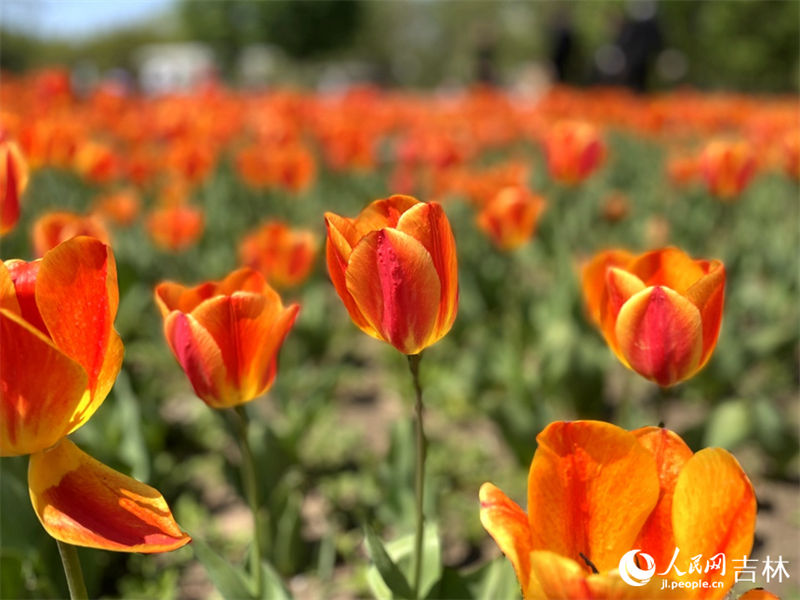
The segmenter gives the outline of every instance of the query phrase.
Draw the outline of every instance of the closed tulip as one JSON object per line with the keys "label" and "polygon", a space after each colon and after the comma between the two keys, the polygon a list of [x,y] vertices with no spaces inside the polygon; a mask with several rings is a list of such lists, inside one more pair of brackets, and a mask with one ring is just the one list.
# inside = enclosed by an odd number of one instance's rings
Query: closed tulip
{"label": "closed tulip", "polygon": [[423,203],[409,196],[395,195],[371,203],[356,218],[347,218],[331,213],[325,215],[328,234],[326,247],[328,270],[335,288],[355,324],[367,334],[389,343],[403,353],[409,355],[417,354],[443,337],[451,328],[456,315],[458,298],[456,247],[450,226],[442,207],[435,202]]}
{"label": "closed tulip", "polygon": [[108,467],[85,454],[65,436],[82,426],[102,403],[113,384],[122,364],[123,346],[113,326],[118,303],[116,268],[110,248],[97,239],[81,236],[62,243],[35,262],[12,260],[0,264],[0,433],[0,456],[31,455],[28,473],[29,492],[36,515],[49,535],[65,543],[109,550],[136,552],[164,552],[184,545],[191,540],[175,522],[163,497],[154,489]]}
{"label": "closed tulip", "polygon": [[604,336],[610,348],[625,365],[664,388],[692,377],[707,363],[717,342],[721,324],[724,298],[725,272],[723,264],[717,260],[694,260],[677,248],[666,248],[635,256],[623,250],[611,250],[598,253],[583,270],[583,294],[589,314]]}
{"label": "closed tulip", "polygon": [[551,177],[558,182],[569,185],[578,184],[590,176],[595,170],[601,166],[605,158],[605,145],[596,127],[590,123],[578,121],[563,121],[558,123],[547,133],[544,142],[548,168]]}
{"label": "closed tulip", "polygon": [[533,234],[541,214],[545,207],[545,200],[537,195],[533,194],[523,186],[509,186],[501,189],[483,208],[477,216],[477,225],[492,241],[499,248],[503,250],[513,250],[525,244]]}
{"label": "closed tulip", "polygon": [[239,255],[242,263],[261,272],[268,281],[279,287],[290,287],[298,285],[307,278],[313,266],[317,245],[314,234],[310,230],[292,229],[282,222],[267,222],[246,235],[239,245]]}
{"label": "closed tulip", "polygon": [[[693,454],[680,437],[668,430],[651,426],[630,432],[611,424],[595,421],[553,422],[537,436],[538,446],[529,470],[527,513],[490,482],[480,487],[480,520],[514,566],[525,600],[573,600],[685,598],[709,600],[723,598],[735,581],[730,562],[748,554],[753,544],[756,510],[754,488],[734,457],[722,448],[707,448]],[[630,584],[620,577],[626,555],[638,560],[639,572],[652,563],[650,575]],[[703,569],[707,560],[724,555],[728,565],[725,569]],[[661,578],[690,585],[678,590],[662,589]],[[699,554],[703,561],[699,572],[688,567]]]}
{"label": "closed tulip", "polygon": [[723,140],[713,140],[704,149],[699,159],[699,168],[710,192],[719,198],[725,200],[733,199],[743,191],[756,173],[757,165],[755,153],[749,143],[745,141],[730,142]]}
{"label": "closed tulip", "polygon": [[163,282],[156,287],[155,299],[164,319],[164,332],[169,346],[188,377],[198,397],[214,408],[228,408],[248,402],[266,392],[274,381],[277,371],[277,356],[283,342],[294,322],[299,309],[297,303],[284,308],[279,296],[266,282],[261,274],[248,267],[233,272],[219,282],[207,282],[192,288],[173,282]]}

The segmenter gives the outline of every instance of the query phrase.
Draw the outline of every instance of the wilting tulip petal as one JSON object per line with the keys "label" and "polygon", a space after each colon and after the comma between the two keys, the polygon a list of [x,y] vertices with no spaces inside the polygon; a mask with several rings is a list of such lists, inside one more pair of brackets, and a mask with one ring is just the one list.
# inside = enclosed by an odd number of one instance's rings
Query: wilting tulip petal
{"label": "wilting tulip petal", "polygon": [[621,354],[635,371],[663,386],[668,386],[691,376],[699,367],[702,354],[702,324],[700,312],[688,299],[669,288],[656,286],[641,291],[625,303],[618,315],[615,327],[615,335]]}
{"label": "wilting tulip petal", "polygon": [[48,448],[70,432],[73,415],[81,403],[87,388],[87,376],[82,366],[57,349],[46,336],[16,315],[6,310],[0,310],[0,380],[2,419],[0,426],[0,456],[11,456],[29,454]]}
{"label": "wilting tulip petal", "polygon": [[[756,513],[756,500],[752,485],[736,460],[730,453],[719,448],[708,448],[699,451],[688,460],[676,481],[673,497],[673,527],[676,546],[680,549],[680,560],[687,561],[700,553],[706,559],[722,552],[729,561],[749,554],[752,547]],[[710,599],[723,598],[734,581],[734,569],[728,568],[723,575],[713,570],[703,574],[688,574],[684,576],[689,580],[697,578],[708,581],[725,581],[724,588],[698,590],[697,598]],[[689,571],[685,564],[680,566],[682,571]]]}
{"label": "wilting tulip petal", "polygon": [[594,574],[587,571],[587,566],[549,551],[533,551],[530,556],[531,569],[528,592],[523,595],[528,600],[658,600],[662,598],[677,598],[681,595],[662,589],[660,579],[656,578],[646,585],[639,587],[632,586],[623,581],[617,573],[613,571]]}
{"label": "wilting tulip petal", "polygon": [[554,422],[537,436],[538,448],[531,465],[528,483],[528,514],[534,548],[550,550],[576,561],[581,561],[581,554],[590,559],[601,572],[616,567],[621,556],[629,549],[658,500],[659,487],[654,458],[631,433],[613,425],[594,421]]}
{"label": "wilting tulip petal", "polygon": [[42,260],[36,280],[35,294],[37,307],[56,346],[83,366],[88,376],[89,396],[74,415],[72,431],[87,421],[103,401],[113,385],[122,363],[123,345],[113,326],[118,304],[118,291],[115,262],[108,246],[93,238],[78,237],[51,250]]}
{"label": "wilting tulip petal", "polygon": [[677,477],[693,453],[683,440],[676,433],[661,427],[645,427],[632,432],[643,446],[651,452],[655,459],[659,477],[660,491],[658,503],[643,526],[636,541],[633,545],[654,558],[656,565],[668,565],[676,546],[672,529],[672,500]]}
{"label": "wilting tulip petal", "polygon": [[500,549],[512,563],[519,581],[523,583],[523,595],[527,598],[526,585],[527,579],[530,572],[530,561],[529,556],[532,550],[531,532],[527,514],[514,502],[507,497],[501,490],[489,483],[484,483],[481,487],[479,494],[480,504],[480,519],[483,526],[490,534],[498,545]]}
{"label": "wilting tulip petal", "polygon": [[427,345],[440,311],[441,284],[431,256],[421,243],[409,235],[395,229],[383,229],[371,233],[361,240],[352,253],[345,273],[347,288],[367,322],[387,341],[405,354],[417,354]]}
{"label": "wilting tulip petal", "polygon": [[180,530],[161,494],[153,488],[120,473],[92,458],[65,437],[56,447],[31,455],[29,467],[29,490],[34,510],[48,534],[61,541],[75,545],[117,551],[151,553],[173,550],[187,544],[191,538]]}

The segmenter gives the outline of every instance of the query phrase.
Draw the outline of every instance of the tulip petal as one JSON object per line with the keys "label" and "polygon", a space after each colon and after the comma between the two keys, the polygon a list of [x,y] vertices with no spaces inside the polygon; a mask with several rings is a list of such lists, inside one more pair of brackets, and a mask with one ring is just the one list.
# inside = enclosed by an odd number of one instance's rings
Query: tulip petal
{"label": "tulip petal", "polygon": [[659,493],[658,477],[654,458],[631,433],[608,423],[594,421],[552,422],[537,438],[539,446],[531,465],[528,483],[528,511],[534,549],[549,550],[576,561],[581,561],[581,553],[590,559],[600,572],[616,567],[622,555],[629,550],[642,526],[657,502]]}
{"label": "tulip petal", "polygon": [[720,261],[709,261],[708,273],[691,286],[686,293],[687,298],[699,309],[703,328],[703,352],[698,369],[704,366],[710,357],[715,346],[720,332],[724,300],[724,289],[726,276],[724,267]]}
{"label": "tulip petal", "polygon": [[[326,213],[326,225],[328,233],[326,244],[326,260],[330,277],[334,287],[353,321],[361,330],[373,337],[380,339],[381,337],[377,330],[371,325],[362,313],[347,288],[345,272],[352,252],[352,248],[357,242],[355,229],[349,220],[330,213]],[[351,244],[350,239],[356,240]],[[347,234],[341,232],[350,232]]]}
{"label": "tulip petal", "polygon": [[672,385],[689,377],[697,371],[702,352],[702,325],[700,313],[696,306],[684,297],[668,287],[648,287],[636,294],[625,303],[619,313],[616,324],[615,333],[620,352],[625,358],[628,365],[638,373],[662,386]]}
{"label": "tulip petal", "polygon": [[396,228],[401,216],[413,207],[422,203],[414,197],[403,195],[393,195],[393,196],[371,202],[358,216],[353,222],[357,234],[356,241],[373,231],[385,228]]}
{"label": "tulip petal", "polygon": [[672,502],[675,485],[678,476],[686,463],[692,456],[692,451],[678,435],[667,429],[659,427],[645,427],[632,431],[643,446],[651,452],[655,459],[659,477],[660,491],[658,503],[646,521],[633,546],[652,556],[656,565],[668,565],[676,546],[672,530]]}
{"label": "tulip petal", "polygon": [[5,263],[14,287],[15,294],[22,318],[49,338],[50,334],[43,320],[36,303],[35,292],[37,278],[41,263],[41,259],[29,262],[19,260],[10,260]]}
{"label": "tulip petal", "polygon": [[615,570],[595,574],[588,571],[587,566],[549,551],[533,551],[530,556],[531,569],[528,592],[525,596],[526,600],[538,599],[555,600],[659,600],[663,598],[680,598],[681,594],[667,590],[661,590],[661,578],[654,578],[646,585],[639,587],[632,586],[623,581]]}
{"label": "tulip petal", "polygon": [[15,314],[21,317],[21,309],[16,294],[15,287],[8,268],[4,262],[0,261],[0,308]]}
{"label": "tulip petal", "polygon": [[724,581],[724,587],[715,589],[700,589],[696,598],[715,599],[724,597],[734,582],[734,570],[729,561],[740,560],[750,552],[753,543],[756,513],[756,500],[752,485],[736,460],[728,451],[718,448],[705,448],[688,460],[676,481],[673,497],[672,520],[676,546],[680,551],[677,564],[682,571],[688,571],[688,560],[697,555],[703,555],[701,566],[705,567],[705,561],[720,553],[724,554],[727,565],[724,576],[714,570],[701,574],[686,572],[686,580]]}
{"label": "tulip petal", "polygon": [[42,333],[16,315],[5,310],[0,310],[0,346],[3,350],[0,354],[0,406],[2,418],[0,422],[0,456],[11,456],[28,454],[42,450],[51,446],[68,433],[72,417],[87,390],[87,377],[83,367],[58,349]]}
{"label": "tulip petal", "polygon": [[228,383],[227,370],[219,346],[209,332],[192,316],[174,310],[166,318],[164,324],[165,337],[173,353],[189,379],[197,396],[213,408],[226,408],[240,403],[240,396],[236,387]]}
{"label": "tulip petal", "polygon": [[512,563],[523,590],[523,596],[527,597],[527,589],[530,570],[529,556],[532,549],[532,544],[530,527],[526,513],[500,490],[491,483],[484,483],[481,487],[479,492],[480,504],[480,519],[483,526],[496,542],[501,550]]}
{"label": "tulip petal", "polygon": [[636,275],[648,286],[662,286],[670,288],[680,294],[685,294],[688,289],[705,274],[700,262],[694,260],[681,250],[673,247],[648,252],[638,257],[627,266],[626,270]]}
{"label": "tulip petal", "polygon": [[174,550],[188,543],[192,539],[180,530],[161,494],[153,488],[120,473],[92,458],[65,437],[56,447],[32,455],[29,464],[29,491],[34,509],[45,530],[55,539],[74,545],[117,551],[150,553]]}
{"label": "tulip petal", "polygon": [[119,371],[122,360],[122,346],[112,327],[118,304],[118,293],[115,263],[110,248],[94,238],[77,237],[61,244],[46,254],[41,263],[36,281],[35,297],[38,308],[56,346],[83,366],[87,374],[92,400],[82,410],[81,420],[85,421],[103,401]]}
{"label": "tulip petal", "polygon": [[614,249],[601,252],[594,256],[582,269],[581,277],[583,294],[587,310],[593,322],[600,325],[601,321],[602,307],[604,303],[606,280],[606,272],[609,267],[615,266],[622,267],[632,259],[633,255],[627,251]]}
{"label": "tulip petal", "polygon": [[601,330],[610,348],[620,359],[626,365],[627,360],[620,350],[616,335],[615,327],[620,310],[627,300],[645,288],[644,284],[638,277],[619,268],[609,266],[606,271],[606,280],[605,293],[601,309],[600,322]]}
{"label": "tulip petal", "polygon": [[441,287],[437,273],[430,254],[419,242],[407,234],[394,229],[384,229],[371,233],[361,240],[352,253],[345,273],[347,288],[362,314],[383,339],[405,354],[417,354],[427,345],[432,335],[440,309]]}
{"label": "tulip petal", "polygon": [[219,296],[201,303],[191,315],[213,339],[221,354],[227,376],[227,385],[239,390],[239,403],[248,401],[264,393],[275,378],[277,353],[296,317],[299,308],[296,304],[284,309],[277,293],[270,289],[270,295],[237,292],[230,296]]}
{"label": "tulip petal", "polygon": [[416,204],[403,213],[397,224],[397,229],[408,234],[422,244],[431,256],[441,285],[441,300],[437,319],[436,332],[440,338],[451,328],[456,316],[458,295],[458,272],[455,240],[449,222],[443,209],[437,202]]}
{"label": "tulip petal", "polygon": [[175,310],[189,314],[203,301],[218,295],[229,295],[236,291],[250,291],[261,294],[265,289],[269,289],[262,275],[255,270],[245,267],[232,272],[220,282],[206,282],[194,287],[188,287],[178,283],[170,281],[162,282],[155,287],[155,299],[163,318]]}
{"label": "tulip petal", "polygon": [[779,597],[762,588],[753,588],[740,596],[737,600],[780,600]]}

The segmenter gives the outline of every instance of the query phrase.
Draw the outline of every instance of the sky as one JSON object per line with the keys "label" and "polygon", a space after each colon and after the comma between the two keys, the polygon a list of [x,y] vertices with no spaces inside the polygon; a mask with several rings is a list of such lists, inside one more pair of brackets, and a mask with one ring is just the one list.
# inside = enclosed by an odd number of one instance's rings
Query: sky
{"label": "sky", "polygon": [[6,27],[43,37],[74,38],[82,38],[142,21],[166,11],[175,4],[175,0],[0,0],[0,22]]}

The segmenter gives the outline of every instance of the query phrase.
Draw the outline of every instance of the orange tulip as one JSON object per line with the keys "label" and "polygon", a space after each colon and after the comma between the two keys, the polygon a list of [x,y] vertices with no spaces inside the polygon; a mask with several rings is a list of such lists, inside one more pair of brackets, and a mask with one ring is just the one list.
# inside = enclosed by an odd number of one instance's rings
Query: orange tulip
{"label": "orange tulip", "polygon": [[702,153],[699,160],[701,172],[711,193],[722,199],[732,199],[741,193],[755,174],[757,165],[755,155],[750,145],[746,141],[730,142],[722,140],[714,140],[708,144]]}
{"label": "orange tulip", "polygon": [[159,247],[174,252],[183,250],[194,244],[203,233],[205,225],[205,217],[201,208],[183,204],[179,205],[166,206],[152,210],[146,219],[146,228],[152,240]]}
{"label": "orange tulip", "polygon": [[520,186],[503,187],[483,208],[476,218],[478,227],[489,236],[493,243],[502,250],[512,250],[518,248],[529,240],[535,229],[541,214],[546,206],[543,198],[530,192],[527,188]]}
{"label": "orange tulip", "polygon": [[277,355],[284,340],[295,320],[299,309],[297,303],[284,308],[279,296],[266,282],[261,274],[249,268],[243,268],[233,272],[221,281],[209,282],[190,288],[174,282],[163,282],[155,288],[155,299],[164,319],[164,332],[170,348],[187,375],[197,395],[212,408],[228,408],[248,402],[266,392],[274,381],[277,371]]}
{"label": "orange tulip", "polygon": [[458,298],[456,248],[450,225],[441,206],[434,202],[424,203],[408,196],[396,195],[370,203],[356,218],[346,218],[329,212],[325,214],[328,235],[326,248],[328,269],[335,288],[355,324],[367,334],[387,342],[405,354],[417,354],[443,337],[451,328],[456,316]]}
{"label": "orange tulip", "polygon": [[27,186],[28,180],[28,168],[27,163],[16,143],[7,140],[0,142],[0,235],[7,233],[16,225],[20,215],[20,199]]}
{"label": "orange tulip", "polygon": [[283,222],[270,222],[264,224],[243,238],[239,246],[239,253],[242,263],[261,272],[268,282],[280,287],[290,287],[298,285],[307,278],[312,268],[316,249],[316,242],[313,232],[306,230],[292,230]]}
{"label": "orange tulip", "polygon": [[99,407],[110,390],[122,364],[123,346],[113,326],[118,300],[115,263],[110,248],[94,238],[77,237],[63,243],[35,261],[10,260],[0,265],[0,386],[0,456],[31,455],[28,475],[30,496],[35,512],[48,534],[66,543],[103,549],[136,552],[160,552],[174,549],[188,543],[191,539],[179,529],[159,492],[107,467],[82,452],[65,437],[83,425]]}
{"label": "orange tulip", "polygon": [[96,183],[108,183],[120,174],[120,160],[111,147],[103,143],[92,141],[87,141],[78,147],[74,160],[75,169],[85,178]]}
{"label": "orange tulip", "polygon": [[134,188],[126,188],[102,195],[95,200],[94,207],[95,212],[115,223],[120,226],[129,226],[134,222],[139,213],[141,202],[138,194]]}
{"label": "orange tulip", "polygon": [[[734,457],[724,450],[712,447],[693,454],[678,435],[665,429],[650,427],[628,432],[612,424],[594,421],[553,422],[537,436],[538,446],[528,476],[528,514],[492,484],[486,482],[480,489],[481,522],[514,566],[525,599],[582,600],[670,597],[700,599],[722,599],[735,581],[732,567],[704,569],[713,560],[739,560],[751,550],[754,535],[756,504],[752,485]],[[684,584],[681,589],[662,589],[663,583],[656,574],[670,583]],[[699,554],[702,561],[700,572],[690,567]]]}
{"label": "orange tulip", "polygon": [[677,248],[666,248],[634,256],[623,250],[604,251],[595,256],[583,271],[583,293],[588,312],[603,334],[610,348],[625,365],[647,378],[665,387],[690,378],[707,363],[716,344],[721,324],[724,297],[725,269],[719,260],[694,260]]}
{"label": "orange tulip", "polygon": [[549,173],[553,179],[565,184],[571,185],[579,183],[586,179],[601,165],[605,157],[605,146],[599,133],[595,127],[589,123],[576,121],[564,121],[555,125],[547,134],[545,140],[545,148]]}
{"label": "orange tulip", "polygon": [[98,217],[62,211],[45,213],[35,221],[32,227],[32,241],[35,254],[40,257],[61,243],[77,236],[88,236],[93,237],[108,245],[111,237],[102,222]]}
{"label": "orange tulip", "polygon": [[738,600],[780,600],[780,598],[773,594],[762,588],[754,588],[741,595]]}

